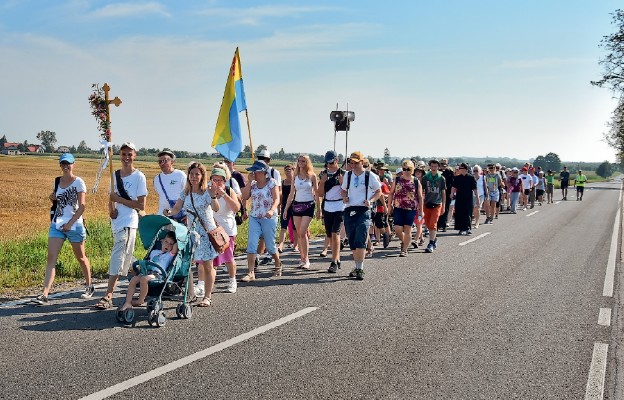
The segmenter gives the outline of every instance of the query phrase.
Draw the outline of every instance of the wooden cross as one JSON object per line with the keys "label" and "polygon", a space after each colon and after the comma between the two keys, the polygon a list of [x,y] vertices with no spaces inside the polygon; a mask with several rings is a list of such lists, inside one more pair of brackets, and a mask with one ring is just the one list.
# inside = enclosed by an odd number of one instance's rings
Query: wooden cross
{"label": "wooden cross", "polygon": [[110,126],[110,104],[113,104],[117,107],[123,102],[117,97],[109,101],[109,95],[110,87],[106,82],[103,86],[103,89],[105,93],[105,100],[107,111],[106,116],[106,120],[108,128],[108,134],[107,141],[112,144],[108,147],[109,159],[109,163],[110,177],[111,181],[110,182],[112,188],[113,186],[114,179],[113,158],[112,133]]}

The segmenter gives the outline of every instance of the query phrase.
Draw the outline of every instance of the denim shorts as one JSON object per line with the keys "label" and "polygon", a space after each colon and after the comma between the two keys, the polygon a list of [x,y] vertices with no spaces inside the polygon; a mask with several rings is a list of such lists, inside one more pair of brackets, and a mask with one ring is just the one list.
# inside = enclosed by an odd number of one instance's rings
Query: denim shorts
{"label": "denim shorts", "polygon": [[489,201],[499,202],[500,195],[499,191],[491,191],[488,193]]}
{"label": "denim shorts", "polygon": [[344,211],[344,220],[345,230],[348,238],[349,244],[351,250],[366,248],[368,239],[368,233],[371,223],[371,210],[365,207],[347,207]]}
{"label": "denim shorts", "polygon": [[62,231],[56,228],[56,225],[53,221],[50,225],[48,236],[50,238],[68,239],[70,243],[80,243],[86,241],[86,231],[84,225],[80,224],[74,224],[75,229],[71,230],[67,232]]}
{"label": "denim shorts", "polygon": [[417,213],[417,210],[411,210],[399,208],[394,208],[393,212],[394,224],[396,226],[411,226],[413,223]]}

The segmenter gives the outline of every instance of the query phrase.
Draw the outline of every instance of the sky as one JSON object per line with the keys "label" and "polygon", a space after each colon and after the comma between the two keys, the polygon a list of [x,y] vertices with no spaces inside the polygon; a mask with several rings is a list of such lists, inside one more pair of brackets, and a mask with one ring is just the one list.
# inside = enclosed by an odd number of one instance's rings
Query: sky
{"label": "sky", "polygon": [[[36,134],[42,130],[55,131],[58,145],[76,145],[84,139],[91,148],[99,148],[97,125],[88,104],[92,83],[109,83],[112,97],[121,97],[123,104],[111,110],[113,143],[133,142],[139,147],[209,152],[232,56],[239,47],[253,147],[264,144],[269,150],[321,154],[334,147],[334,129],[329,117],[331,110],[353,110],[356,116],[347,138],[344,132],[337,133],[337,152],[358,150],[379,158],[387,147],[392,157],[508,157],[524,160],[554,152],[564,161],[615,161],[615,153],[602,139],[615,104],[610,91],[589,84],[600,77],[599,59],[606,54],[598,45],[602,37],[616,31],[609,15],[622,5],[616,0],[434,1],[244,1],[226,0],[198,1],[3,0],[0,4],[0,91],[5,95],[0,107],[0,132],[10,141],[37,143]],[[244,112],[240,118],[247,136]]]}

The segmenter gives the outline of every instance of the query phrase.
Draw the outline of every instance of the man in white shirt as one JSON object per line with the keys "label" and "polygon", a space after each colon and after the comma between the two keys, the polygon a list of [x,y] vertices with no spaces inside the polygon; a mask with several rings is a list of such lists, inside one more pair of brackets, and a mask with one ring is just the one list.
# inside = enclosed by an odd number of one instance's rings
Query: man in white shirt
{"label": "man in white shirt", "polygon": [[[116,171],[112,184],[112,189],[110,193],[109,210],[113,234],[113,247],[110,260],[107,292],[94,307],[101,310],[109,309],[112,305],[112,298],[115,287],[120,276],[126,275],[132,261],[139,216],[139,212],[144,212],[146,203],[147,189],[145,175],[133,166],[136,155],[136,146],[130,142],[124,142],[120,148],[121,169]],[[118,179],[122,184],[120,188],[117,184]]]}
{"label": "man in white shirt", "polygon": [[348,237],[349,245],[352,251],[355,263],[355,267],[349,276],[354,277],[359,280],[363,280],[364,275],[363,266],[368,238],[368,234],[371,223],[371,212],[370,208],[381,195],[381,185],[376,175],[369,172],[365,171],[363,166],[364,156],[361,152],[357,151],[349,156],[351,171],[346,174],[341,186],[342,190],[342,197],[345,204],[345,208],[343,216],[345,228]]}
{"label": "man in white shirt", "polygon": [[174,163],[176,157],[174,153],[168,150],[162,150],[158,155],[158,162],[162,172],[156,175],[153,182],[154,188],[159,197],[158,208],[157,214],[163,214],[164,209],[168,209],[173,208],[181,193],[184,189],[186,182],[186,174],[182,171],[175,168]]}
{"label": "man in white shirt", "polygon": [[521,194],[522,209],[523,211],[527,209],[528,202],[529,196],[533,187],[533,181],[532,177],[528,173],[528,167],[522,167],[521,172],[519,178],[522,182],[523,191]]}

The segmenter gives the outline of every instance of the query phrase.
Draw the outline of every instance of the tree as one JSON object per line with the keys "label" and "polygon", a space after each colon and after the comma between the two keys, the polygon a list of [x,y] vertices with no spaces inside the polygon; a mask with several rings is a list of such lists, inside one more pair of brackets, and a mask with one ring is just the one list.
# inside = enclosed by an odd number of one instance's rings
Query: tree
{"label": "tree", "polygon": [[57,141],[55,132],[47,131],[40,131],[36,136],[37,139],[41,141],[41,145],[45,148],[46,152],[52,152],[55,150],[54,146]]}
{"label": "tree", "polygon": [[268,149],[266,145],[262,144],[260,144],[257,148],[255,154],[257,154],[263,150],[267,150]]}
{"label": "tree", "polygon": [[27,147],[29,146],[28,142],[26,140],[22,143],[18,144],[18,146],[17,147],[20,152],[24,153],[28,151]]}
{"label": "tree", "polygon": [[1,149],[4,145],[4,144],[8,142],[7,137],[6,139],[6,135],[3,135],[1,139],[0,137],[0,147]]}
{"label": "tree", "polygon": [[545,170],[560,171],[561,169],[561,161],[559,157],[556,153],[550,152],[544,157],[546,164],[543,168]]}
{"label": "tree", "polygon": [[608,161],[604,161],[604,162],[600,164],[596,170],[596,174],[604,178],[606,178],[612,175],[613,171],[613,167],[612,166]]}
{"label": "tree", "polygon": [[285,154],[285,152],[283,148],[282,147],[278,153],[278,157],[276,158],[280,159],[283,159]]}
{"label": "tree", "polygon": [[76,150],[77,150],[77,153],[82,154],[87,154],[92,152],[92,151],[88,146],[84,140],[81,140],[79,144]]}
{"label": "tree", "polygon": [[388,148],[385,148],[384,150],[384,154],[383,159],[384,157],[384,163],[388,165],[389,164],[391,163],[391,157],[390,152]]}
{"label": "tree", "polygon": [[619,98],[624,90],[624,10],[618,9],[612,14],[612,24],[616,25],[617,31],[609,35],[603,37],[599,46],[606,50],[608,53],[605,57],[599,60],[599,64],[603,67],[604,71],[601,79],[590,83],[599,87],[607,87],[615,93]]}

